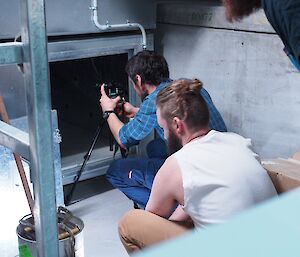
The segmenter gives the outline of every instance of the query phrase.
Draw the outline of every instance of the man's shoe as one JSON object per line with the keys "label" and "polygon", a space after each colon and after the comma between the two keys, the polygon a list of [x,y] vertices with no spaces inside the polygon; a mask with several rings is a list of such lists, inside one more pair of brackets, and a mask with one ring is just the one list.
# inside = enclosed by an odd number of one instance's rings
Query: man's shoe
{"label": "man's shoe", "polygon": [[134,209],[140,209],[140,208],[137,203],[133,202],[134,204],[133,208],[134,206]]}

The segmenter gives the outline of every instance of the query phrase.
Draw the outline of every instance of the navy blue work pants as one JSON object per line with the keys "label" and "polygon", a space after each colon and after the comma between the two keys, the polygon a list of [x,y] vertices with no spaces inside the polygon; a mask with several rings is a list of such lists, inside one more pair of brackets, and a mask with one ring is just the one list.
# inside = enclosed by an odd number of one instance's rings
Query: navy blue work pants
{"label": "navy blue work pants", "polygon": [[139,207],[144,209],[148,201],[150,194],[154,178],[157,172],[160,168],[164,162],[167,157],[166,145],[164,140],[160,139],[153,139],[147,146],[147,153],[149,158],[135,158],[119,159],[113,162],[110,166],[106,173],[106,177],[111,184],[116,188],[123,192],[126,196],[138,205]]}
{"label": "navy blue work pants", "polygon": [[106,173],[106,177],[111,184],[116,188],[123,192],[126,196],[138,205],[139,207],[144,209],[148,201],[150,194],[154,178],[157,172],[162,165],[166,159],[150,158],[128,158],[126,159],[119,159],[113,162],[110,166]]}

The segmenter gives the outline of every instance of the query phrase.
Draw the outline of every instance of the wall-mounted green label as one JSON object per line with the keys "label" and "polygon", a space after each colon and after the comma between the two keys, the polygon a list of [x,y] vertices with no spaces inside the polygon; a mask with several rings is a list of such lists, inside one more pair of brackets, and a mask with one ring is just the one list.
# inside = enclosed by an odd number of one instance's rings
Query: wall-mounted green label
{"label": "wall-mounted green label", "polygon": [[213,13],[208,11],[207,12],[203,11],[199,12],[195,11],[190,14],[189,13],[190,18],[193,23],[200,24],[200,25],[204,23],[204,24],[209,23],[212,21]]}
{"label": "wall-mounted green label", "polygon": [[19,257],[32,257],[31,251],[30,250],[28,246],[26,245],[23,245],[19,246]]}

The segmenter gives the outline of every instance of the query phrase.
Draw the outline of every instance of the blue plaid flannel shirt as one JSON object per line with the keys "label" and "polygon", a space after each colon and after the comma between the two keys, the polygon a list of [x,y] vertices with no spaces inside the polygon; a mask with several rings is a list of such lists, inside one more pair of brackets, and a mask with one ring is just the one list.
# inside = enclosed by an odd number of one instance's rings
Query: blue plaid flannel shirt
{"label": "blue plaid flannel shirt", "polygon": [[[141,105],[139,110],[133,119],[126,124],[120,129],[119,134],[120,140],[125,147],[129,147],[137,144],[154,130],[156,131],[161,138],[164,138],[163,129],[159,126],[157,122],[156,109],[156,97],[159,92],[171,82],[167,81],[162,83],[149,95],[144,99]],[[212,129],[223,132],[227,131],[226,126],[220,114],[214,105],[210,96],[206,90],[202,88],[200,93],[206,102],[208,106],[210,117],[209,125]]]}

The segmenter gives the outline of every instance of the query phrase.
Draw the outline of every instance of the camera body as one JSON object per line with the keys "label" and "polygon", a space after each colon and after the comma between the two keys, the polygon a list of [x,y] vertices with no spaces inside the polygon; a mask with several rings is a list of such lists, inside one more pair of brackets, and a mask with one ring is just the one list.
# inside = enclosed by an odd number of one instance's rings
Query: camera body
{"label": "camera body", "polygon": [[111,82],[105,83],[101,82],[96,84],[95,88],[98,90],[100,89],[102,84],[104,84],[104,88],[106,95],[110,98],[115,98],[119,96],[122,98],[120,99],[125,99],[126,92],[121,84],[117,82]]}
{"label": "camera body", "polygon": [[110,82],[106,84],[104,86],[106,94],[111,98],[115,98],[119,96],[121,97],[121,99],[125,97],[125,93],[124,89],[120,83],[114,83]]}

